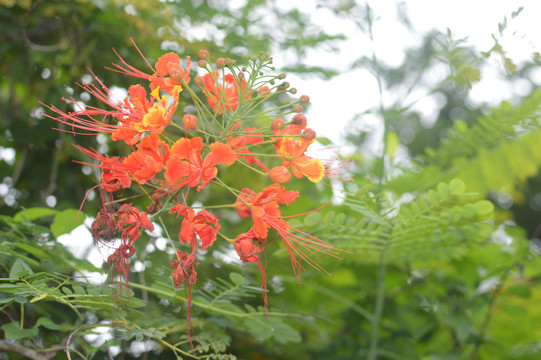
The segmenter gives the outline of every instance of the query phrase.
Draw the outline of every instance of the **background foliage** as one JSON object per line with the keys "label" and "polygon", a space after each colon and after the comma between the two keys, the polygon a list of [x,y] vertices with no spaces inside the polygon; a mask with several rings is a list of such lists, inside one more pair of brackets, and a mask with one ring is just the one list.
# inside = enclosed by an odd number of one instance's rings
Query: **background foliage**
{"label": "background foliage", "polygon": [[[507,19],[500,24],[492,49],[482,54],[469,47],[466,39],[456,39],[452,32],[426,34],[421,45],[409,50],[402,65],[392,68],[379,61],[377,53],[361,57],[351,66],[368,68],[377,80],[382,94],[397,100],[371,111],[384,128],[381,151],[372,157],[370,131],[364,129],[361,115],[349,126],[348,142],[354,147],[351,183],[344,183],[344,193],[300,183],[294,184],[305,196],[292,207],[291,214],[311,210],[339,196],[338,202],[297,222],[298,227],[351,252],[340,262],[321,259],[323,265],[334,277],[311,270],[304,272],[301,287],[289,269],[287,253],[283,248],[268,256],[270,315],[265,318],[257,268],[232,262],[227,244],[205,256],[212,258],[199,268],[205,279],[195,288],[192,312],[195,352],[191,351],[186,334],[186,296],[171,285],[168,252],[158,251],[163,234],[142,235],[129,286],[113,292],[107,284],[108,270],[74,255],[56,239],[84,222],[84,215],[74,222],[81,199],[96,182],[96,174],[71,160],[84,160],[69,144],[108,147],[116,145],[59,132],[42,116],[39,102],[58,104],[61,96],[85,97],[74,84],[85,80],[91,67],[107,83],[127,88],[125,77],[101,69],[114,61],[113,47],[131,64],[143,64],[131,44],[130,36],[148,58],[155,59],[168,49],[191,55],[204,47],[216,56],[238,57],[253,52],[272,49],[302,60],[312,48],[333,46],[345,36],[330,36],[314,25],[302,10],[280,10],[273,1],[250,1],[239,9],[220,1],[23,1],[0,1],[1,36],[0,49],[0,124],[1,174],[0,258],[1,358],[66,359],[66,347],[73,359],[145,358],[290,359],[538,359],[540,351],[539,312],[541,270],[539,232],[541,154],[539,150],[541,93],[535,90],[523,99],[510,99],[491,109],[473,105],[467,99],[472,84],[483,80],[483,64],[491,57],[499,57],[509,82],[521,79],[531,82],[530,73],[539,66],[534,53],[532,62],[514,64],[497,40],[506,29]],[[329,7],[337,17],[352,21],[372,40],[375,19],[369,5],[346,1]],[[416,88],[428,89],[425,96],[445,97],[435,123],[430,129],[422,126],[422,114],[408,95]],[[291,61],[288,71],[333,76],[334,71]],[[449,72],[436,84],[432,83],[432,70],[444,63]],[[89,198],[83,210],[89,217],[96,213],[99,201]],[[224,228],[236,229],[239,225],[225,219]],[[178,232],[178,224],[165,224],[170,233]],[[509,21],[521,15],[519,11],[509,15]]]}

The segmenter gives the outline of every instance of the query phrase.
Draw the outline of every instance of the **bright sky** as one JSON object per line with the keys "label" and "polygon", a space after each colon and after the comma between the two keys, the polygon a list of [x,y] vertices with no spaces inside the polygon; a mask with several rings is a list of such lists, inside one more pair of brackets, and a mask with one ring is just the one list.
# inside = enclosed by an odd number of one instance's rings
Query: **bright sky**
{"label": "bright sky", "polygon": [[[457,38],[469,37],[467,44],[473,45],[479,52],[489,50],[493,45],[492,34],[498,34],[498,25],[506,16],[508,20],[508,28],[501,42],[508,54],[516,63],[529,58],[534,51],[541,51],[538,34],[541,34],[541,23],[538,18],[541,13],[541,1],[517,1],[459,0],[451,1],[417,0],[403,1],[379,0],[369,2],[377,18],[374,28],[375,48],[378,58],[390,65],[399,65],[404,57],[404,49],[419,43],[422,35],[435,28],[443,32],[449,27]],[[346,125],[354,116],[378,105],[379,100],[376,80],[363,68],[352,71],[346,71],[349,65],[362,55],[369,55],[373,51],[367,35],[357,30],[352,22],[337,18],[328,10],[317,7],[313,1],[303,1],[303,11],[313,11],[313,21],[321,26],[325,32],[345,34],[349,39],[340,45],[340,52],[314,51],[306,61],[311,65],[326,66],[345,71],[328,82],[318,79],[300,79],[292,74],[288,80],[299,90],[299,94],[308,94],[311,99],[311,106],[307,112],[308,119],[314,129],[340,144]],[[531,89],[518,85],[514,87],[502,87],[498,79],[505,74],[499,60],[494,57],[490,59],[492,67],[481,70],[482,81],[474,85],[471,92],[471,99],[476,102],[495,104],[502,100],[511,98],[514,92],[524,96]],[[409,31],[397,20],[397,3],[399,8],[405,11],[417,32],[413,33]],[[438,105],[428,100],[424,103],[419,103],[428,115],[435,114]],[[512,12],[517,10],[521,5],[525,9],[515,20],[510,19]],[[279,6],[290,7],[297,4],[288,0],[279,0]],[[537,84],[541,84],[541,70],[536,74]],[[280,67],[279,54],[275,54],[277,67]],[[387,93],[383,98],[394,96]]]}

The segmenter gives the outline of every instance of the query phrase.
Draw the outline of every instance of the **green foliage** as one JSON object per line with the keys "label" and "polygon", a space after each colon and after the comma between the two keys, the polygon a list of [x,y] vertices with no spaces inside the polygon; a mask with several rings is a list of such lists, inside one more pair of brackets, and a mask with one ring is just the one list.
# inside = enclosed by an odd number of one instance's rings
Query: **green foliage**
{"label": "green foliage", "polygon": [[323,217],[318,220],[316,214],[306,218],[307,231],[316,233],[318,237],[326,239],[355,255],[346,257],[346,260],[356,263],[378,263],[383,252],[385,263],[397,264],[435,262],[457,258],[465,254],[471,247],[478,246],[487,240],[492,228],[488,221],[492,216],[493,205],[485,200],[471,202],[470,195],[464,193],[465,185],[461,180],[455,179],[448,184],[440,183],[436,188],[414,198],[396,208],[385,208],[384,200],[380,197],[364,193],[359,196],[349,196],[344,203],[349,209],[348,213],[330,211]]}
{"label": "green foliage", "polygon": [[541,106],[541,91],[535,91],[519,106],[513,107],[507,102],[503,102],[499,108],[493,109],[492,113],[483,115],[478,121],[470,126],[460,121],[455,123],[442,140],[438,149],[427,149],[422,159],[423,165],[419,166],[419,172],[406,174],[391,181],[389,187],[401,192],[408,192],[419,188],[419,183],[431,188],[436,182],[456,177],[465,181],[468,191],[484,194],[491,190],[513,192],[528,178],[536,175],[541,164],[541,157],[536,149],[540,139],[541,133],[539,126],[539,106]]}

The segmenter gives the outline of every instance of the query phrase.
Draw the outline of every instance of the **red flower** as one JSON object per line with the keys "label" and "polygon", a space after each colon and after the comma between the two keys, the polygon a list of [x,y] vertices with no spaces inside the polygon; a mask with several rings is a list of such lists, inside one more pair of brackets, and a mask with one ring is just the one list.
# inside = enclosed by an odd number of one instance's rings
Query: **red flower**
{"label": "red flower", "polygon": [[178,204],[171,208],[170,213],[175,213],[180,214],[184,217],[179,234],[179,242],[185,244],[197,244],[197,235],[201,239],[202,245],[202,249],[205,249],[213,244],[216,239],[220,226],[215,216],[211,213],[205,210],[201,210],[196,215],[194,210],[182,204]]}
{"label": "red flower", "polygon": [[[338,249],[328,244],[317,238],[303,232],[289,225],[280,212],[280,205],[284,204],[287,205],[295,200],[298,196],[298,191],[289,191],[277,184],[273,184],[251,197],[246,196],[244,200],[252,206],[245,206],[250,211],[252,219],[254,223],[252,229],[254,237],[261,239],[266,239],[270,228],[274,229],[281,238],[289,253],[293,269],[295,274],[300,282],[300,275],[303,260],[307,262],[315,268],[326,272],[314,259],[303,250],[304,249],[310,254],[314,254],[315,250],[336,257],[336,252]],[[243,193],[248,194],[249,192],[244,189]]]}
{"label": "red flower", "polygon": [[139,210],[131,206],[131,204],[123,204],[120,208],[116,213],[117,218],[118,216],[117,227],[118,231],[119,230],[123,232],[121,238],[125,243],[127,239],[131,245],[140,235],[140,230],[141,228],[145,229],[149,231],[153,231],[154,227],[148,218],[147,214],[144,212],[140,213]]}
{"label": "red flower", "polygon": [[237,214],[241,217],[247,217],[251,216],[251,211],[250,207],[254,200],[257,193],[249,188],[245,188],[239,194],[236,201],[236,208]]}
{"label": "red flower", "polygon": [[139,238],[141,228],[151,231],[155,228],[148,218],[145,212],[140,212],[129,204],[123,204],[115,214],[108,213],[104,208],[99,212],[91,227],[92,234],[95,240],[100,241],[103,236],[107,236],[108,241],[112,240],[115,230],[121,232],[120,239],[120,244],[111,255],[108,256],[107,260],[110,265],[114,263],[117,271],[124,276],[125,281],[128,282],[130,259],[136,252],[136,247],[132,244]]}
{"label": "red flower", "polygon": [[173,272],[173,279],[176,287],[180,287],[182,283],[186,283],[189,286],[195,284],[197,280],[197,274],[194,267],[200,264],[198,262],[192,254],[183,253],[179,250],[177,250],[177,259],[171,261],[169,266],[174,267]]}
{"label": "red flower", "polygon": [[173,279],[176,287],[180,287],[183,282],[187,291],[187,314],[186,318],[188,338],[193,349],[191,338],[191,315],[190,313],[192,297],[192,291],[191,286],[195,284],[197,280],[197,274],[194,267],[200,264],[198,262],[194,257],[194,253],[189,254],[183,253],[179,250],[177,250],[177,259],[170,262],[170,266],[173,267]]}
{"label": "red flower", "polygon": [[234,244],[235,249],[240,258],[244,263],[251,262],[255,262],[257,265],[262,275],[262,283],[261,287],[263,288],[264,304],[265,310],[268,314],[267,285],[267,280],[265,270],[260,259],[259,255],[264,249],[263,240],[255,236],[253,231],[251,228],[248,232],[241,234],[235,239]]}
{"label": "red flower", "polygon": [[118,273],[123,275],[127,284],[129,277],[129,271],[130,265],[129,258],[135,254],[136,250],[135,246],[130,244],[121,244],[115,252],[108,257],[107,261],[110,265],[115,264],[115,267]]}
{"label": "red flower", "polygon": [[203,91],[207,97],[208,104],[219,114],[221,114],[225,111],[233,111],[237,109],[239,103],[239,99],[251,99],[252,93],[247,93],[246,84],[245,80],[236,80],[232,74],[225,75],[223,80],[219,80],[220,73],[216,71],[212,74],[208,73],[203,76],[203,85],[201,86]]}
{"label": "red flower", "polygon": [[154,178],[160,171],[164,169],[166,161],[169,157],[169,146],[156,135],[150,135],[143,138],[137,146],[137,150],[128,156],[123,162],[126,168],[131,174],[135,180],[142,184]]}
{"label": "red flower", "polygon": [[179,188],[187,185],[191,187],[197,186],[198,191],[209,184],[210,180],[214,179],[217,175],[217,170],[216,165],[220,164],[231,165],[236,161],[236,154],[229,145],[217,142],[210,145],[210,153],[202,160],[201,152],[203,148],[203,139],[199,137],[190,139],[182,138],[173,144],[171,148],[171,156],[166,165],[165,178],[172,187]]}
{"label": "red flower", "polygon": [[[101,162],[98,166],[102,171],[100,185],[102,189],[108,192],[112,192],[124,188],[129,188],[131,185],[131,180],[125,166],[118,159],[118,157],[114,157],[110,158],[106,155],[100,155],[97,151],[84,148],[78,145],[73,144],[74,147],[85,154]],[[82,163],[91,166],[95,166],[97,165],[86,163]]]}
{"label": "red flower", "polygon": [[[256,128],[249,127],[244,130],[245,136],[239,135],[236,133],[227,136],[227,143],[237,154],[237,158],[245,157],[247,164],[256,164],[262,168],[266,172],[270,171],[266,166],[249,151],[249,146],[261,143],[264,141],[263,137],[261,132],[255,132]],[[241,124],[242,123],[238,122],[231,128],[230,132],[236,131]]]}

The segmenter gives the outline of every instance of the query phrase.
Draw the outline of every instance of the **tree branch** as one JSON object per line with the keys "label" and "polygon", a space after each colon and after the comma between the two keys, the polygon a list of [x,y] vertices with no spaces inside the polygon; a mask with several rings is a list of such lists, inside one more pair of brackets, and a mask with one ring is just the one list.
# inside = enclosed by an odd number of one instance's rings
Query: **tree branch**
{"label": "tree branch", "polygon": [[56,351],[46,352],[48,353],[42,353],[38,351],[22,346],[18,344],[11,343],[5,340],[0,340],[0,351],[15,353],[23,356],[29,359],[38,360],[47,360],[51,359],[56,355]]}

